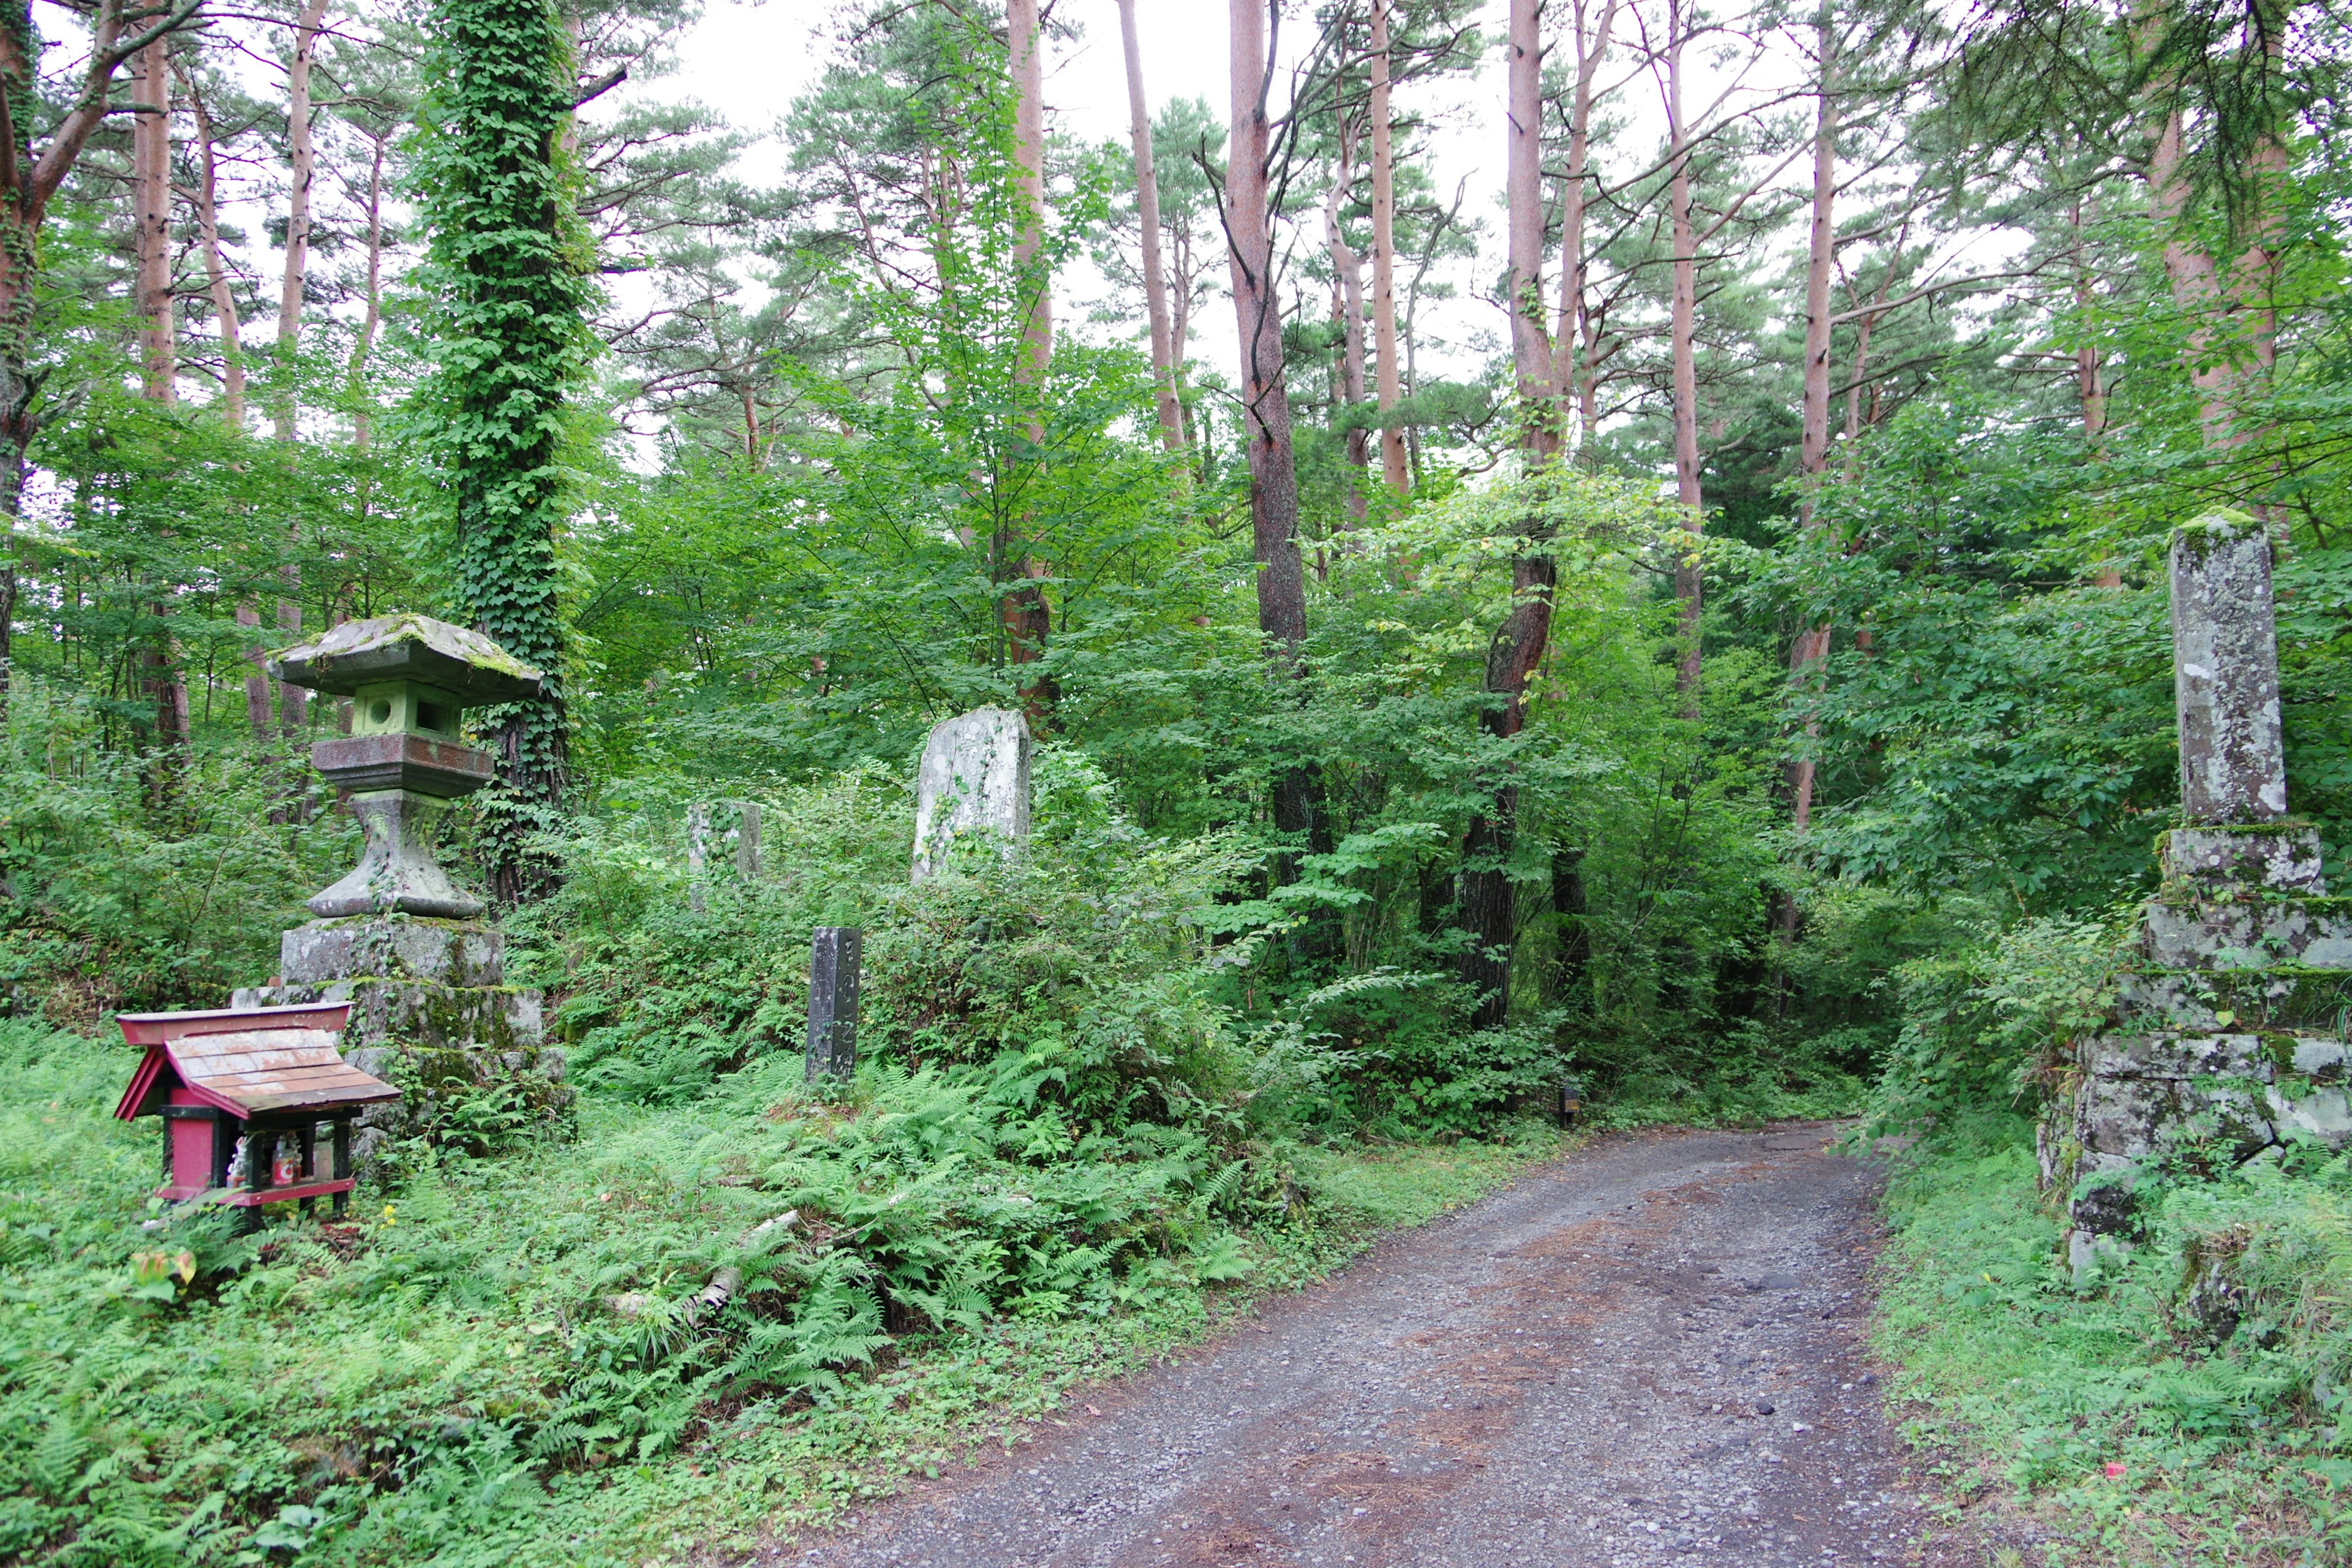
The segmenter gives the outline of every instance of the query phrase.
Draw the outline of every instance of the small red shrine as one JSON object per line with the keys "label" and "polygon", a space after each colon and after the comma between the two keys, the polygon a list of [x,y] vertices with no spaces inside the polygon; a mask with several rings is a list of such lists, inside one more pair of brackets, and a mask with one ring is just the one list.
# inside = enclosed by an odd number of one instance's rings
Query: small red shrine
{"label": "small red shrine", "polygon": [[[333,1004],[120,1016],[126,1041],[147,1049],[117,1110],[118,1119],[163,1118],[165,1184],[155,1194],[173,1202],[207,1196],[236,1208],[299,1200],[308,1213],[320,1196],[330,1196],[334,1213],[344,1212],[352,1185],[349,1127],[365,1106],[399,1100],[401,1090],[344,1062],[336,1045],[349,1005]],[[331,1172],[319,1172],[318,1131],[331,1122]],[[244,1161],[232,1187],[241,1145]]]}

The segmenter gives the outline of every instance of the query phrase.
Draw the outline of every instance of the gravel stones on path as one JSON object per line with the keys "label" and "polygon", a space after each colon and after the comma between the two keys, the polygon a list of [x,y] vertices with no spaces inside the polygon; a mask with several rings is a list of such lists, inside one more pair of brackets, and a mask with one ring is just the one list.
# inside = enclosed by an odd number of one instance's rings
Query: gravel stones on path
{"label": "gravel stones on path", "polygon": [[1826,1152],[1829,1127],[1780,1128],[1769,1132],[1664,1131],[1605,1137],[1450,1216],[1395,1237],[1326,1285],[1269,1303],[1264,1316],[1167,1367],[1095,1390],[1068,1426],[861,1514],[852,1525],[774,1550],[767,1560],[839,1568],[1128,1568],[1295,1564],[1333,1568],[1631,1568],[1634,1565],[1983,1564],[1987,1548],[1931,1521],[1863,1352],[1866,1266],[1875,1245],[1874,1171]]}

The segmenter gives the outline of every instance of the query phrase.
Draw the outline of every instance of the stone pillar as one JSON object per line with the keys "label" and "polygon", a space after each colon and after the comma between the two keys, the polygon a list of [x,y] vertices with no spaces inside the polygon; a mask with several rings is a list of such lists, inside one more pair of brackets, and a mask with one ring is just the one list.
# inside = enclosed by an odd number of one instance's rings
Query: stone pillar
{"label": "stone pillar", "polygon": [[2178,724],[2183,807],[2189,823],[2200,826],[2267,824],[2285,817],[2288,809],[2272,581],[2272,544],[2262,525],[2237,513],[2209,513],[2174,531],[2170,564]]}
{"label": "stone pillar", "polygon": [[2299,1137],[2340,1149],[2352,1145],[2352,1057],[2344,1028],[2352,1013],[2352,911],[2326,895],[2317,830],[2289,818],[2269,539],[2261,525],[2241,515],[2217,512],[2176,531],[2170,558],[2182,809],[2189,825],[2163,836],[2160,884],[2119,971],[2117,1001],[2104,1030],[2073,1044],[2069,1091],[2053,1102],[2039,1137],[2044,1183],[2066,1194],[2069,1256],[2085,1278],[2104,1253],[2129,1246],[2138,1233],[2141,1184],[2229,1168]]}
{"label": "stone pillar", "polygon": [[945,867],[954,840],[966,833],[982,832],[992,836],[1006,854],[1024,844],[1030,830],[1030,770],[1032,740],[1024,716],[1016,711],[989,707],[941,722],[930,734],[919,770],[913,880],[924,881]]}
{"label": "stone pillar", "polygon": [[819,927],[814,931],[805,1077],[812,1084],[826,1079],[846,1079],[854,1075],[863,931],[856,928]]}
{"label": "stone pillar", "polygon": [[738,804],[738,823],[735,832],[735,855],[739,879],[745,883],[759,881],[762,873],[761,817],[759,803],[746,801]]}

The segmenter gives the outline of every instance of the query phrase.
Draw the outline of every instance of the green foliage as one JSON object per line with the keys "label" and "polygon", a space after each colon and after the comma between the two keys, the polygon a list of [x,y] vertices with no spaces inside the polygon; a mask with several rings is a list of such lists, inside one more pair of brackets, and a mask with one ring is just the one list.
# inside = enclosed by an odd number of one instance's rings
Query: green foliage
{"label": "green foliage", "polygon": [[[2342,1308],[2352,1268],[2352,1162],[2311,1151],[2152,1197],[2147,1240],[2093,1293],[2081,1292],[2058,1254],[2058,1227],[2036,1192],[2030,1130],[2021,1119],[1990,1111],[1949,1126],[1931,1154],[1906,1166],[1892,1194],[1896,1225],[1879,1345],[1906,1368],[1896,1391],[1926,1403],[1918,1436],[1998,1458],[2005,1480],[2044,1498],[2065,1529],[2105,1562],[2239,1563],[2336,1560],[2352,1542],[2352,1511],[2343,1500],[2352,1476],[2352,1424],[2346,1421],[2352,1332]],[[2221,1336],[2185,1288],[2215,1268],[2228,1280],[2233,1303]]]}
{"label": "green foliage", "polygon": [[589,1095],[576,1143],[536,1143],[501,1160],[422,1157],[398,1192],[368,1194],[348,1226],[286,1225],[239,1237],[224,1215],[163,1211],[141,1198],[153,1176],[155,1125],[110,1120],[129,1052],[10,1023],[0,1033],[0,1436],[1,1551],[40,1562],[163,1564],[281,1552],[315,1564],[638,1563],[681,1528],[707,1545],[741,1543],[777,1517],[822,1518],[1045,1408],[1071,1384],[1148,1357],[1206,1326],[1213,1288],[1295,1282],[1363,1245],[1373,1226],[1420,1218],[1475,1193],[1550,1145],[1358,1155],[1270,1142],[1226,1152],[1203,1133],[1152,1123],[1088,1133],[1014,1070],[877,1064],[839,1097],[810,1096],[787,1056],[734,1073],[683,1110]]}
{"label": "green foliage", "polygon": [[226,1005],[227,992],[275,969],[278,932],[307,914],[299,900],[357,855],[357,831],[346,818],[322,812],[279,824],[287,802],[285,772],[243,740],[209,743],[173,771],[167,810],[148,805],[153,763],[100,745],[106,720],[102,705],[18,673],[0,760],[0,976],[11,1009],[91,1025],[105,1011]]}

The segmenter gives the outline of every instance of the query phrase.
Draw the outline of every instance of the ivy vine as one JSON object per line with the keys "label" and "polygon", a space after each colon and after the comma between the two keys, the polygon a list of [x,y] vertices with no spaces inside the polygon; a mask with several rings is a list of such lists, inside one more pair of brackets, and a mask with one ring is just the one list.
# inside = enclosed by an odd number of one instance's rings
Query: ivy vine
{"label": "ivy vine", "polygon": [[479,721],[498,753],[498,775],[480,798],[483,840],[494,896],[508,905],[547,891],[554,872],[531,841],[559,823],[568,775],[568,723],[562,680],[567,645],[559,599],[556,542],[569,500],[562,460],[568,395],[590,365],[593,249],[572,201],[575,174],[565,137],[573,107],[572,44],[550,0],[433,0],[427,93],[421,120],[415,190],[430,237],[420,278],[431,313],[426,344],[432,363],[413,413],[432,489],[424,500],[452,534],[457,612],[512,654],[548,673],[546,697],[484,710]]}

